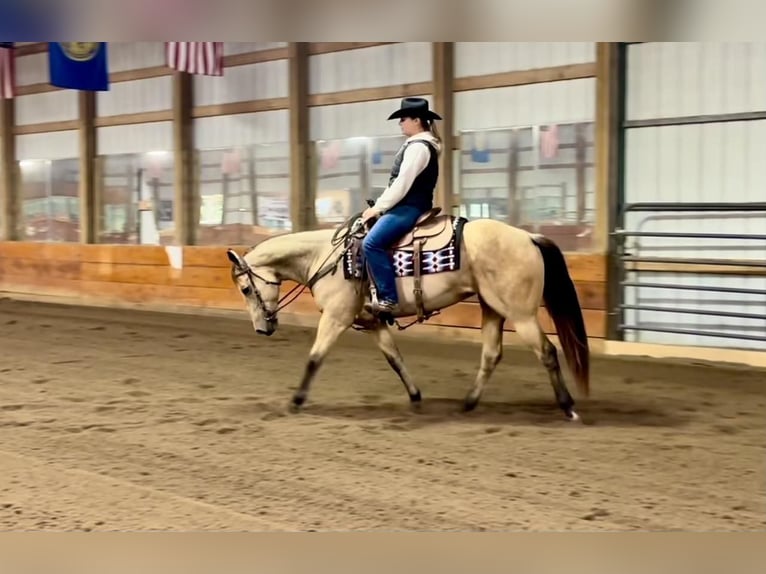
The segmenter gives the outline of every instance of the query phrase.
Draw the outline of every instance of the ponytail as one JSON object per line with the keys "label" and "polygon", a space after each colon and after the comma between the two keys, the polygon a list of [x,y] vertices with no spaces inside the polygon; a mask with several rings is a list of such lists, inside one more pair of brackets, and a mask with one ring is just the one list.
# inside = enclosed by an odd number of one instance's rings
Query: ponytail
{"label": "ponytail", "polygon": [[435,120],[428,120],[427,125],[429,130],[437,141],[441,144],[442,144],[442,140],[436,125]]}

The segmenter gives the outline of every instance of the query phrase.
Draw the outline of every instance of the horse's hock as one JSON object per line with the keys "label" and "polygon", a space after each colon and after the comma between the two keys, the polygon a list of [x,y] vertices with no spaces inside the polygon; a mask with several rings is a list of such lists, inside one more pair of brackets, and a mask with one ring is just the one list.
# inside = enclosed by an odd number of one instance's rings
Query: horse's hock
{"label": "horse's hock", "polygon": [[423,413],[412,413],[396,377],[366,334],[348,333],[330,355],[315,383],[311,401],[300,416],[289,415],[286,407],[301,368],[314,331],[284,326],[272,339],[257,338],[244,320],[30,304],[1,301],[3,363],[0,373],[1,500],[0,526],[7,529],[76,530],[159,530],[458,529],[608,530],[699,529],[738,530],[764,528],[763,412],[766,402],[762,371],[654,361],[593,358],[593,397],[578,404],[585,425],[573,426],[558,417],[544,369],[529,352],[508,348],[476,412],[460,413],[461,401],[476,367],[476,345],[418,340],[403,346],[405,359],[423,392]]}

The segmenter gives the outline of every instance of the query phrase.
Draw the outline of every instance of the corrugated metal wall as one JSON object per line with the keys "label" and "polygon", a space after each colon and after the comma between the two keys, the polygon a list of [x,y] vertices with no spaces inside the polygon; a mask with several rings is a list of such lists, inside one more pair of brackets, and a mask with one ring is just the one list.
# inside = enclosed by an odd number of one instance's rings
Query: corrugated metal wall
{"label": "corrugated metal wall", "polygon": [[[16,135],[16,158],[19,162],[20,177],[19,188],[20,219],[19,231],[21,239],[36,240],[77,240],[79,200],[76,193],[79,177],[79,148],[78,133],[76,129],[63,129],[55,122],[67,122],[78,119],[79,115],[77,91],[71,90],[56,90],[33,93],[24,93],[24,88],[49,81],[48,54],[23,55],[16,60],[17,84],[21,93],[15,100],[15,126],[30,126],[37,124],[54,123],[54,130],[47,133],[22,133]],[[57,220],[68,220],[73,223],[63,231],[50,223]]]}
{"label": "corrugated metal wall", "polygon": [[[284,228],[289,215],[290,170],[289,123],[289,111],[279,110],[194,118],[194,147],[199,151],[198,166],[199,189],[202,200],[201,225],[240,224]],[[288,97],[288,61],[284,59],[227,67],[223,76],[193,76],[194,106],[220,105],[246,101]],[[241,43],[233,42],[224,44],[224,55],[231,55],[285,47],[286,42],[256,43]],[[209,241],[221,241],[212,235]]]}
{"label": "corrugated metal wall", "polygon": [[288,142],[289,136],[289,115],[288,110],[268,111],[226,115],[198,118],[194,119],[194,138],[197,149],[214,149],[262,143]]}
{"label": "corrugated metal wall", "polygon": [[[316,94],[432,81],[432,56],[430,42],[406,42],[309,56],[309,94]],[[396,122],[385,121],[389,114],[399,106],[400,97],[395,99],[312,107],[310,111],[310,138],[316,140],[336,139],[360,136],[377,136],[398,135],[400,131]],[[430,94],[418,94],[422,97],[430,98]]]}
{"label": "corrugated metal wall", "polygon": [[[461,196],[462,214],[471,217],[494,217],[515,225],[535,226],[540,223],[592,224],[595,206],[594,131],[596,92],[596,79],[584,78],[493,88],[458,91],[454,98],[456,131],[461,134],[461,150],[455,152],[455,190]],[[455,75],[457,79],[486,74],[495,74],[596,62],[596,44],[590,43],[456,42],[455,47]],[[542,127],[556,126],[558,149],[546,156],[541,149]],[[584,213],[578,213],[578,196],[583,192],[585,198]],[[567,249],[577,248],[569,243]]]}
{"label": "corrugated metal wall", "polygon": [[[175,204],[173,126],[171,120],[124,125],[100,126],[96,128],[96,154],[103,157],[99,165],[100,177],[98,181],[103,190],[104,198],[100,205],[102,210],[99,226],[102,240],[122,241],[121,234],[130,235],[135,232],[135,207],[139,201],[153,201],[158,209],[158,216],[148,210],[141,210],[137,215],[140,223],[138,236],[134,241],[151,244],[159,242],[159,234],[164,230],[169,233],[173,227],[173,211]],[[168,110],[172,108],[172,76],[164,76],[111,83],[108,91],[96,93],[96,116],[103,117]],[[108,45],[109,72],[113,73],[165,65],[164,44],[159,42],[115,42]]]}
{"label": "corrugated metal wall", "polygon": [[[235,66],[227,67],[223,76],[194,76],[194,102],[195,106],[230,103],[234,102],[275,98],[288,97],[288,64],[287,59]],[[279,133],[279,137],[286,137]]]}
{"label": "corrugated metal wall", "polygon": [[[521,159],[529,165],[518,171],[516,181],[526,195],[554,194],[566,219],[576,211],[575,189],[586,187],[587,211],[593,211],[593,122],[595,102],[595,79],[590,78],[458,92],[455,96],[455,131],[474,134],[462,141],[465,148],[483,139],[503,151],[491,154],[491,161],[469,166],[493,173],[461,173],[462,160],[471,159],[470,149],[456,152],[457,190],[470,196],[474,187],[490,189],[490,196],[499,195],[506,206],[509,184],[506,170],[510,133],[497,128],[523,128]],[[282,228],[289,203],[289,115],[287,109],[196,118],[193,123],[195,147],[199,150],[198,179],[203,200],[211,204],[210,213],[224,211],[222,223],[253,223],[255,210],[260,216],[270,210],[280,213]],[[398,124],[385,118],[400,104],[400,97],[310,107],[310,139],[319,141],[318,208],[320,220],[330,221],[321,214],[340,210],[339,218],[362,206],[366,196],[378,193],[386,185],[390,159],[402,141]],[[309,93],[316,99],[325,93],[352,92],[353,99],[366,99],[365,90],[403,84],[411,94],[433,78],[433,51],[429,42],[407,42],[311,55],[309,59]],[[97,127],[97,153],[112,158],[102,163],[104,182],[109,186],[124,186],[127,156],[139,167],[161,172],[161,201],[173,203],[172,123],[168,121]],[[455,76],[459,78],[595,62],[595,43],[457,43],[455,47]],[[285,59],[228,67],[223,77],[194,76],[194,107],[215,106],[288,96],[288,64]],[[172,103],[172,76],[165,76],[112,83],[110,91],[97,94],[97,113],[100,117],[170,110]],[[65,90],[29,96],[29,111],[21,98],[18,108],[21,123],[77,118],[76,91]],[[166,62],[163,42],[109,44],[109,69],[116,72],[161,66]],[[19,137],[19,157],[70,157],[77,148],[75,131],[41,135],[33,134]],[[539,161],[537,125],[560,124],[560,154],[547,160],[546,170],[529,167]],[[41,61],[42,65],[20,67],[20,77],[29,82],[48,82],[46,54],[27,57]],[[226,56],[284,47],[287,43],[225,43]],[[578,137],[587,140],[578,163],[589,166],[580,173],[573,168]],[[241,160],[239,171],[227,173],[222,184],[222,171],[238,154]],[[535,218],[532,198],[521,206],[530,220]],[[270,203],[251,210],[255,196]],[[432,101],[429,87],[424,86],[421,95]],[[585,122],[585,126],[571,127],[572,122]],[[478,135],[474,130],[496,130]]]}
{"label": "corrugated metal wall", "polygon": [[[627,132],[625,138],[624,204],[667,202],[682,203],[753,202],[766,200],[766,162],[762,161],[766,142],[766,119],[723,122],[719,115],[766,111],[766,43],[694,43],[646,43],[627,46],[626,113]],[[626,213],[624,227],[627,231],[766,234],[766,213],[698,213],[690,212]],[[766,241],[739,240],[646,238],[628,240],[628,252],[641,257],[710,258],[765,261]],[[650,288],[625,288],[625,303],[666,308],[737,312],[765,316],[766,296]],[[766,320],[658,312],[641,310],[626,311],[625,322],[647,328],[702,330],[766,338]],[[766,276],[699,275],[642,272],[627,278],[645,282],[730,287],[766,290]],[[627,331],[626,340],[663,343],[758,348],[766,348],[766,342],[644,331]],[[656,126],[636,124],[640,121],[650,124],[659,118],[681,118],[686,122],[703,115],[713,115],[700,123]]]}
{"label": "corrugated metal wall", "polygon": [[[73,90],[57,90],[48,92],[17,96],[15,102],[15,121],[19,126],[50,122],[78,120],[77,92]],[[20,160],[43,159],[76,159],[78,155],[78,142],[76,129],[42,134],[21,134],[16,137],[16,157]],[[18,87],[49,82],[48,55],[45,53],[29,55],[19,58],[16,65]]]}
{"label": "corrugated metal wall", "polygon": [[[200,151],[198,179],[203,200],[211,203],[210,213],[224,211],[223,223],[252,223],[254,196],[263,196],[270,205],[260,206],[257,212],[287,213],[289,181],[288,111],[278,110],[195,118],[194,123],[194,146]],[[517,180],[526,193],[549,193],[566,196],[562,210],[569,214],[575,213],[575,187],[588,188],[587,208],[591,210],[594,182],[592,166],[579,175],[571,167],[577,135],[568,122],[593,122],[596,82],[589,78],[510,87],[461,91],[455,95],[455,124],[457,131],[560,124],[561,153],[548,163],[562,163],[562,169],[519,171]],[[363,200],[385,188],[391,158],[402,141],[398,124],[385,118],[399,105],[399,97],[376,101],[371,92],[369,101],[310,106],[310,138],[319,142],[318,207],[320,221],[330,221],[333,210],[340,218],[363,206]],[[433,51],[429,42],[407,42],[311,55],[309,59],[309,92],[315,99],[326,93],[353,92],[353,99],[366,99],[365,90],[394,85],[406,85],[411,94],[433,79]],[[457,78],[595,62],[594,43],[458,43],[455,48],[455,71]],[[194,76],[195,107],[288,97],[288,61],[280,60],[228,67],[223,77]],[[104,163],[106,184],[118,186],[125,170],[116,156],[151,153],[151,163],[158,164],[160,151],[169,154],[163,167],[161,201],[172,202],[172,123],[165,121],[97,128],[98,154],[116,157]],[[172,76],[113,83],[109,92],[97,93],[97,114],[101,116],[169,110],[172,104]],[[109,47],[110,71],[115,72],[165,65],[164,44],[148,43],[112,43]],[[507,165],[507,153],[493,153],[490,163],[478,165],[494,173],[458,175],[457,191],[462,186],[492,188],[491,194],[508,195],[508,175],[499,164]],[[226,56],[283,47],[286,43],[225,43]],[[222,165],[238,153],[248,166],[225,176],[226,193],[222,193]],[[27,136],[20,143],[19,150],[28,154],[36,141],[50,146],[63,137]],[[493,146],[508,149],[509,131],[484,134]],[[47,81],[47,69],[25,70],[31,81]],[[51,119],[61,118],[67,107],[51,103]],[[73,91],[61,91],[71,98],[71,119],[76,118],[76,97]],[[71,142],[58,144],[62,151],[75,149],[76,133],[71,133]],[[593,162],[593,142],[585,147],[583,162]],[[586,126],[583,133],[586,140],[592,140],[592,126]],[[531,163],[537,161],[535,153],[522,152]],[[432,101],[429,87],[424,86],[422,95]],[[537,145],[536,135],[530,136],[527,147]],[[33,96],[40,99],[56,93]]]}
{"label": "corrugated metal wall", "polygon": [[[458,132],[463,130],[523,126],[545,123],[562,123],[580,121],[592,121],[595,116],[595,78],[580,79],[457,92],[455,96],[455,125]],[[455,42],[455,78],[461,78],[479,75],[534,69],[571,64],[595,62],[596,58],[595,43]]]}
{"label": "corrugated metal wall", "polygon": [[[169,75],[161,77],[111,83],[109,91],[97,92],[96,111],[99,117],[129,113],[137,113],[172,109],[172,79]],[[96,132],[98,155],[108,155],[162,151],[170,152],[172,148],[172,122],[166,121],[127,125],[97,127]],[[135,43],[115,42],[108,45],[109,73],[164,65],[165,61],[164,44],[157,42],[139,42]],[[67,90],[76,96],[75,91]]]}

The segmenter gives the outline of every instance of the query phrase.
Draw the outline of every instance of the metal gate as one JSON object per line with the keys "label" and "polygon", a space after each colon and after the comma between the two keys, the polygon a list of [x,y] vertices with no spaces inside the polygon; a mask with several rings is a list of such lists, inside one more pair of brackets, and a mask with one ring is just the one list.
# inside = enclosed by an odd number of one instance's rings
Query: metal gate
{"label": "metal gate", "polygon": [[[639,182],[631,195],[627,163],[632,160],[633,180],[642,178],[641,169],[650,169],[647,153],[635,151],[644,136],[635,134],[641,130],[653,130],[653,139],[661,145],[668,129],[676,129],[674,137],[681,138],[686,127],[737,122],[737,130],[753,129],[744,122],[760,122],[756,129],[766,131],[766,111],[632,119],[626,113],[628,102],[627,68],[632,45],[622,45],[620,57],[621,82],[620,93],[619,182],[610,241],[611,306],[609,320],[609,337],[621,340],[766,350],[766,201],[721,201],[729,193],[723,185],[713,201],[699,201],[699,190],[691,190],[698,197],[683,201],[639,201],[649,186]],[[722,144],[722,154],[738,143],[733,140]],[[657,168],[657,181],[668,187],[667,180]],[[669,170],[678,169],[661,157],[656,163],[670,165]],[[690,186],[685,182],[680,186],[688,194]],[[696,165],[701,173],[707,168],[703,165]],[[631,155],[629,139],[635,147]],[[744,169],[753,169],[743,162]]]}

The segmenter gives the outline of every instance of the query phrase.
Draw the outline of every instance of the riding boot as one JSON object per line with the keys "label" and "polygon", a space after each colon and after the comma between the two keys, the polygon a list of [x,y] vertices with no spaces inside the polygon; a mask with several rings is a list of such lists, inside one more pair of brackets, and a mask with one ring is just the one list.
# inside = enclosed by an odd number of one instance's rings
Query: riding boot
{"label": "riding boot", "polygon": [[385,314],[394,315],[400,311],[399,304],[390,300],[378,301],[376,298],[371,301],[366,302],[364,306],[365,311],[369,312],[375,315]]}

